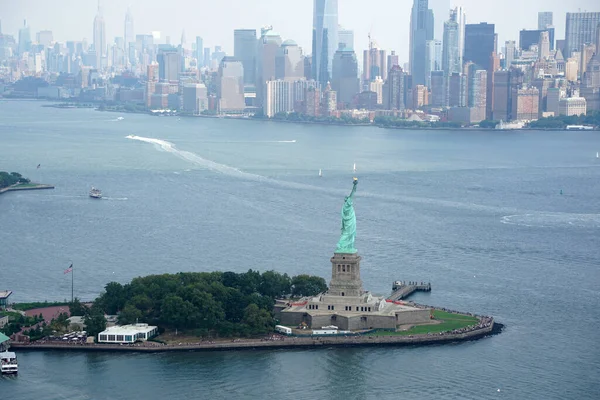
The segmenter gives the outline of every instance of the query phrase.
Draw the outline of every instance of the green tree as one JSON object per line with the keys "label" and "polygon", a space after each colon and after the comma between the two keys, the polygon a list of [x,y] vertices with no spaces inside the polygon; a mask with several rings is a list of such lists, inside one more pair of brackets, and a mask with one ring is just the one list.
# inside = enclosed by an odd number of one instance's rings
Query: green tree
{"label": "green tree", "polygon": [[74,298],[73,302],[69,303],[69,307],[70,315],[73,316],[85,316],[88,312],[89,311],[87,306],[83,305],[78,298]]}
{"label": "green tree", "polygon": [[274,326],[274,321],[272,315],[264,309],[260,309],[256,304],[250,304],[245,308],[244,312],[244,316],[242,322],[247,325],[250,329],[252,334],[257,334],[264,333],[268,332],[272,330]]}
{"label": "green tree", "polygon": [[91,308],[89,313],[85,316],[84,321],[86,328],[87,335],[91,337],[97,337],[98,334],[106,329],[106,319],[101,309],[95,304]]}
{"label": "green tree", "polygon": [[282,275],[274,271],[265,271],[261,276],[261,282],[259,286],[259,293],[265,296],[268,296],[274,298],[278,298],[290,293],[291,289],[291,280],[287,274]]}
{"label": "green tree", "polygon": [[121,325],[133,324],[139,322],[143,315],[141,311],[131,304],[127,304],[119,314],[118,317],[118,323]]}
{"label": "green tree", "polygon": [[305,275],[298,275],[293,278],[291,282],[292,288],[292,296],[296,297],[309,296],[313,296],[326,291],[327,287],[326,283],[324,279],[320,277]]}

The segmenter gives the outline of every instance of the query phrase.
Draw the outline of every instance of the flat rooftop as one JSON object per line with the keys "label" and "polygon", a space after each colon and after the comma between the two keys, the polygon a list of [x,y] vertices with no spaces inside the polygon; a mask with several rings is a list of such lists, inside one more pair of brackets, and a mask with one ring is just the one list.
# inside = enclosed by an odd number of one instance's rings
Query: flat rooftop
{"label": "flat rooftop", "polygon": [[157,328],[156,326],[150,326],[146,324],[139,324],[135,324],[129,325],[106,327],[108,328],[99,334],[122,335],[130,335],[138,333],[147,333]]}
{"label": "flat rooftop", "polygon": [[1,290],[0,293],[0,299],[5,299],[9,297],[12,293],[12,291],[8,290]]}

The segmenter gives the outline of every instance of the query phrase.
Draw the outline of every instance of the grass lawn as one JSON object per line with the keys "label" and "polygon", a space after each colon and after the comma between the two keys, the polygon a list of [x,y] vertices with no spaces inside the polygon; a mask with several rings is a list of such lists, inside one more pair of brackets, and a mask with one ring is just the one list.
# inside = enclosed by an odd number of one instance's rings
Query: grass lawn
{"label": "grass lawn", "polygon": [[397,332],[391,331],[378,331],[372,334],[375,336],[383,336],[402,335],[400,336],[434,333],[444,332],[462,328],[472,325],[478,324],[478,319],[468,315],[450,313],[438,310],[433,310],[434,319],[443,321],[442,323],[433,325],[417,325],[406,331]]}
{"label": "grass lawn", "polygon": [[19,188],[36,187],[40,185],[36,183],[23,183],[15,186],[15,188]]}

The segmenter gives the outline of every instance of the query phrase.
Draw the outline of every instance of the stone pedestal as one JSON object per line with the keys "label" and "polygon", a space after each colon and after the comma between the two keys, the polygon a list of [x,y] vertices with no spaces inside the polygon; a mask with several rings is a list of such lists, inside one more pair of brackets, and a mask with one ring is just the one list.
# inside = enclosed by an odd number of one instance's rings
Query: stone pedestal
{"label": "stone pedestal", "polygon": [[355,297],[362,296],[364,292],[363,285],[360,276],[360,262],[361,258],[358,254],[334,253],[334,256],[330,260],[332,264],[332,278],[329,287],[328,295],[333,296],[348,296]]}

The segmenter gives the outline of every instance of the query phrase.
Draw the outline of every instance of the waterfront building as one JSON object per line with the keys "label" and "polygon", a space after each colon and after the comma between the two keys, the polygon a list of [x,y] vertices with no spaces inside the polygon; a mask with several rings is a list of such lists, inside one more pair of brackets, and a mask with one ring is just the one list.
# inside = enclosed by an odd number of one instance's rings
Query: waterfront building
{"label": "waterfront building", "polygon": [[4,310],[8,307],[9,301],[8,303],[8,299],[12,293],[12,291],[8,290],[0,290],[0,310]]}
{"label": "waterfront building", "polygon": [[261,37],[258,44],[257,55],[256,89],[256,105],[259,107],[263,107],[263,103],[265,83],[270,80],[274,80],[276,75],[276,58],[282,42],[280,34],[274,31],[272,26],[261,28]]}
{"label": "waterfront building", "polygon": [[561,98],[566,97],[566,90],[562,88],[556,87],[554,88],[549,88],[547,94],[546,107],[546,111],[551,113],[555,116],[559,116],[559,103]]}
{"label": "waterfront building", "polygon": [[524,121],[534,121],[538,119],[539,113],[539,89],[532,87],[528,88],[524,87],[513,92],[512,107],[513,107],[512,114],[513,120]]}
{"label": "waterfront building", "polygon": [[356,182],[351,194],[347,196],[343,206],[342,235],[331,260],[331,280],[327,292],[313,296],[305,297],[295,302],[281,302],[276,305],[276,317],[280,320],[282,325],[289,326],[305,325],[312,330],[332,325],[341,330],[390,329],[395,330],[401,325],[409,324],[426,323],[430,321],[431,309],[424,307],[416,307],[392,301],[364,290],[360,272],[362,258],[354,247],[354,240],[356,233],[356,219],[353,206],[353,199],[356,189]]}
{"label": "waterfront building", "polygon": [[582,51],[584,43],[594,43],[596,39],[596,35],[597,27],[600,22],[600,12],[577,12],[575,13],[566,13],[565,49],[564,56],[568,58],[572,57],[572,53],[576,51]]}
{"label": "waterfront building", "polygon": [[402,111],[405,109],[404,96],[404,73],[401,67],[394,65],[391,68],[388,74],[388,78],[385,83],[383,89],[383,105],[386,110],[397,110]]}
{"label": "waterfront building", "polygon": [[487,70],[477,69],[475,63],[469,72],[468,95],[468,105],[471,110],[471,116],[470,123],[477,123],[487,118],[486,117],[487,93]]}
{"label": "waterfront building", "polygon": [[360,80],[358,76],[358,62],[354,51],[340,47],[334,56],[333,65],[333,71],[331,85],[333,90],[337,91],[337,96],[338,104],[344,109],[349,108],[354,101],[355,96],[360,92]]}
{"label": "waterfront building", "polygon": [[568,98],[561,98],[559,101],[559,110],[557,114],[567,116],[573,116],[586,115],[587,109],[586,99],[582,97],[570,97]]}
{"label": "waterfront building", "polygon": [[93,44],[96,56],[95,67],[101,70],[104,66],[103,62],[106,56],[107,48],[105,25],[105,23],[100,6],[98,3],[98,8],[97,13],[94,19],[93,30]]}
{"label": "waterfront building", "polygon": [[241,61],[244,69],[244,86],[254,86],[256,83],[256,68],[257,46],[257,33],[255,29],[236,29],[234,32],[234,57],[240,61]]}
{"label": "waterfront building", "polygon": [[497,37],[495,33],[495,25],[484,22],[477,24],[467,24],[465,27],[465,36],[464,61],[470,61],[478,65],[478,67],[484,70],[488,70],[490,66],[490,55],[496,52],[497,45],[496,44]]}
{"label": "waterfront building", "polygon": [[424,85],[426,81],[426,58],[427,49],[426,44],[428,40],[434,40],[434,19],[433,12],[429,7],[428,0],[413,0],[413,4],[411,12],[410,27],[409,60],[409,67],[412,78],[415,85]]}
{"label": "waterfront building", "polygon": [[494,72],[494,99],[492,113],[492,120],[500,121],[501,120],[506,122],[510,120],[511,106],[510,102],[511,98],[511,89],[510,70],[499,70]]}
{"label": "waterfront building", "polygon": [[337,92],[330,87],[332,86],[328,83],[326,87],[323,91],[323,100],[321,110],[321,115],[329,116],[332,113],[337,110]]}
{"label": "waterfront building", "polygon": [[301,109],[301,104],[304,103],[306,94],[308,89],[316,87],[316,81],[311,80],[309,81],[303,78],[296,80],[277,80],[267,81],[265,85],[265,109],[264,114],[270,118],[281,112],[288,113]]}
{"label": "waterfront building", "polygon": [[487,82],[486,105],[486,119],[491,120],[492,118],[492,114],[494,98],[494,72],[500,69],[500,60],[497,53],[490,53],[490,59],[489,66],[487,72]]}
{"label": "waterfront building", "polygon": [[217,95],[218,103],[218,111],[221,113],[242,113],[245,109],[244,86],[244,75],[242,62],[233,57],[224,56],[221,60],[218,71]]}
{"label": "waterfront building", "polygon": [[304,57],[302,53],[302,49],[298,46],[296,42],[292,40],[286,40],[281,45],[277,52],[275,62],[275,79],[292,80],[298,80],[304,78]]}
{"label": "waterfront building", "polygon": [[428,87],[422,85],[415,85],[412,91],[412,109],[419,109],[425,106],[429,105]]}
{"label": "waterfront building", "polygon": [[201,83],[188,83],[183,85],[183,111],[197,115],[208,109],[208,102],[207,89],[205,85]]}
{"label": "waterfront building", "polygon": [[98,343],[131,344],[137,341],[147,341],[158,334],[158,327],[149,325],[144,323],[139,323],[135,324],[109,327],[98,334]]}
{"label": "waterfront building", "polygon": [[305,91],[304,97],[305,99],[304,104],[304,108],[303,113],[307,115],[312,117],[316,117],[321,115],[321,106],[320,108],[321,100],[321,93],[320,89],[317,85],[316,87],[308,87]]}
{"label": "waterfront building", "polygon": [[334,54],[338,47],[338,0],[314,0],[312,39],[312,77],[324,87],[330,81],[332,74],[332,67]]}

